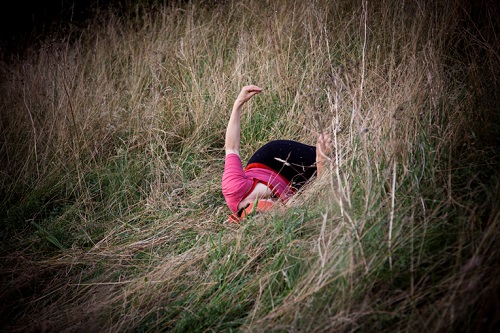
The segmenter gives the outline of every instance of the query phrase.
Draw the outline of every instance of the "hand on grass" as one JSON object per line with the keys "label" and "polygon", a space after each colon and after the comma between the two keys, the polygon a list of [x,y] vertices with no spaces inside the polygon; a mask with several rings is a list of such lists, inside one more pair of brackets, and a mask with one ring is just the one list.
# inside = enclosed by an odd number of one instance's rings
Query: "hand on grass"
{"label": "hand on grass", "polygon": [[316,162],[317,172],[320,176],[323,172],[327,161],[331,161],[330,155],[332,148],[332,142],[331,137],[328,133],[324,132],[319,135],[316,146]]}
{"label": "hand on grass", "polygon": [[317,141],[316,149],[317,159],[323,160],[331,160],[330,155],[332,147],[332,141],[331,137],[328,133],[324,132],[320,134],[319,135]]}

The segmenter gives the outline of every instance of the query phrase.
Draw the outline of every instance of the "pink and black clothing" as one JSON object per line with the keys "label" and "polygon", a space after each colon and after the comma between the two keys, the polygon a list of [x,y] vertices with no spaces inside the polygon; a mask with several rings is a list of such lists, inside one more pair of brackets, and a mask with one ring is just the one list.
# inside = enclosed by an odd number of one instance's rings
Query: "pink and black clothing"
{"label": "pink and black clothing", "polygon": [[270,188],[275,196],[285,202],[312,177],[313,177],[316,171],[316,148],[298,142],[287,140],[276,140],[266,144],[257,151],[250,159],[244,170],[242,164],[240,157],[235,154],[227,154],[225,161],[225,166],[222,181],[222,192],[231,211],[238,213],[238,204],[253,190],[257,183],[262,183]]}

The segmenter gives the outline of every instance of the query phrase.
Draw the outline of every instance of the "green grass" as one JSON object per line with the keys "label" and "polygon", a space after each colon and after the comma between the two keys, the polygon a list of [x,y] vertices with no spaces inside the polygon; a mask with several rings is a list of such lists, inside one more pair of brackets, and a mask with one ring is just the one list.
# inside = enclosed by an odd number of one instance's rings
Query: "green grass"
{"label": "green grass", "polygon": [[[256,0],[127,5],[122,12],[101,9],[83,26],[67,25],[57,33],[24,42],[31,47],[11,53],[3,52],[0,64],[0,147],[1,287],[0,328],[7,331],[58,331],[291,332],[494,331],[498,324],[498,301],[500,194],[498,40],[497,6],[470,6],[466,1],[366,2],[295,1],[269,2]],[[244,107],[242,118],[242,155],[244,160],[269,139],[291,139],[314,145],[319,131],[329,131],[335,139],[330,169],[286,205],[266,214],[249,217],[240,226],[226,223],[229,212],[220,190],[224,156],[224,132],[233,102],[243,84],[259,84],[265,90]]]}

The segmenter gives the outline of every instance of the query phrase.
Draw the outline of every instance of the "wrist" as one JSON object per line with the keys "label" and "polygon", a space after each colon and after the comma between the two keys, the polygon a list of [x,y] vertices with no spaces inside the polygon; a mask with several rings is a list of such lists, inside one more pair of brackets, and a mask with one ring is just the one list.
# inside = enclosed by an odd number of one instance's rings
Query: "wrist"
{"label": "wrist", "polygon": [[242,105],[243,107],[244,102],[239,100],[236,100],[233,105],[233,109],[241,109]]}

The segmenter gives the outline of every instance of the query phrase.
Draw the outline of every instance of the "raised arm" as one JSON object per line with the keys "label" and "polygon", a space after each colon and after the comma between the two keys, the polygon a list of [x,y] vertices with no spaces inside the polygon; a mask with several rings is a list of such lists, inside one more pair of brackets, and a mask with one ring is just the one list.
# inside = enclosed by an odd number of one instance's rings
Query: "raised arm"
{"label": "raised arm", "polygon": [[250,85],[242,88],[240,93],[234,103],[232,111],[227,128],[226,132],[225,141],[225,147],[226,155],[233,153],[237,154],[239,157],[240,143],[240,118],[242,107],[247,101],[255,95],[261,92],[262,88],[254,85]]}

